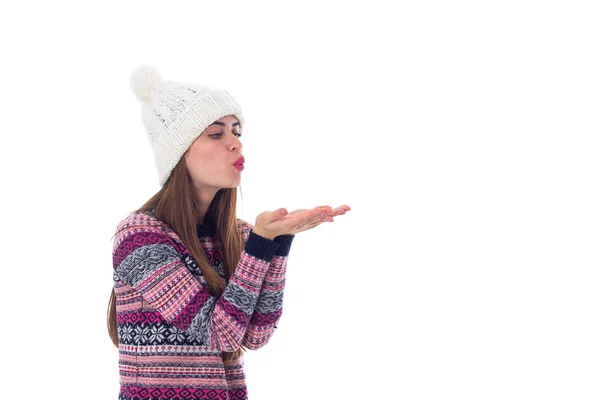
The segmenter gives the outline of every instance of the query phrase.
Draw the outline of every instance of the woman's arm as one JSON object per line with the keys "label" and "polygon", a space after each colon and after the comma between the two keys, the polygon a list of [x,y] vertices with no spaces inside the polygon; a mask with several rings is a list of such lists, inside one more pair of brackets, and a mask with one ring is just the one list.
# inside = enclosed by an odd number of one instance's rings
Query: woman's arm
{"label": "woman's arm", "polygon": [[166,322],[197,338],[201,343],[219,350],[231,352],[239,348],[249,325],[269,264],[280,245],[275,242],[250,232],[236,269],[223,293],[218,299],[210,294],[205,280],[202,276],[194,277],[182,260],[183,253],[160,226],[149,226],[142,228],[125,229],[116,236],[113,248],[113,262],[116,278],[122,280],[138,292],[148,304],[159,312]]}
{"label": "woman's arm", "polygon": [[[266,344],[272,336],[279,320],[282,314],[284,290],[285,286],[287,262],[291,245],[295,236],[293,235],[282,235],[274,238],[273,241],[279,245],[269,265],[267,273],[262,285],[258,299],[247,329],[241,344],[252,350],[260,348]],[[246,222],[246,233],[253,227]],[[248,235],[243,233],[242,237],[247,239]]]}

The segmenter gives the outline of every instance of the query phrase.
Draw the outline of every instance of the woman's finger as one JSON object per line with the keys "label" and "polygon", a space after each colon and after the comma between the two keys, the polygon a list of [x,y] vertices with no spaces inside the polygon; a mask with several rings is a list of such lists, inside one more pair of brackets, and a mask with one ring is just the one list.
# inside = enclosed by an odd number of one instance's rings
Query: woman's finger
{"label": "woman's finger", "polygon": [[342,215],[351,210],[349,206],[345,205],[343,205],[338,207],[333,210],[333,216]]}
{"label": "woman's finger", "polygon": [[294,215],[304,211],[306,211],[306,209],[296,209],[298,210],[294,210],[288,213],[290,215]]}

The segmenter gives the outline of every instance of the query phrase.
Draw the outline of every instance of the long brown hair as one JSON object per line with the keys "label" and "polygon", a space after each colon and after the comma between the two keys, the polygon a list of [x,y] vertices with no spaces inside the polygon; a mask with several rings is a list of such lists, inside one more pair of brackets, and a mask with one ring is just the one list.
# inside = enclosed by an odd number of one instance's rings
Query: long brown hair
{"label": "long brown hair", "polygon": [[[157,219],[167,224],[179,236],[200,269],[209,287],[210,294],[219,298],[228,284],[209,263],[198,239],[196,227],[196,212],[198,204],[183,156],[171,173],[169,178],[162,188],[135,212],[154,210]],[[228,282],[234,272],[244,247],[236,216],[236,207],[237,195],[236,188],[226,188],[218,191],[207,212],[207,217],[216,224],[218,237],[223,246],[224,254],[225,275]],[[107,314],[107,322],[109,335],[114,345],[118,348],[118,334],[116,318],[116,298],[113,286],[109,302]],[[240,357],[246,349],[242,346],[234,352],[223,352],[223,361],[227,363]]]}

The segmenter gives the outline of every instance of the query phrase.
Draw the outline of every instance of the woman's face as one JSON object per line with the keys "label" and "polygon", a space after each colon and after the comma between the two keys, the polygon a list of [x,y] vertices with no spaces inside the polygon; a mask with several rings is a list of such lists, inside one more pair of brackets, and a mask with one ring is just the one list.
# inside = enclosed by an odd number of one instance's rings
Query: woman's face
{"label": "woman's face", "polygon": [[217,191],[223,188],[233,188],[239,186],[241,179],[241,171],[233,165],[242,156],[241,129],[239,122],[235,116],[230,115],[219,119],[204,130],[196,139],[184,154],[186,165],[196,189],[203,190],[209,189]]}

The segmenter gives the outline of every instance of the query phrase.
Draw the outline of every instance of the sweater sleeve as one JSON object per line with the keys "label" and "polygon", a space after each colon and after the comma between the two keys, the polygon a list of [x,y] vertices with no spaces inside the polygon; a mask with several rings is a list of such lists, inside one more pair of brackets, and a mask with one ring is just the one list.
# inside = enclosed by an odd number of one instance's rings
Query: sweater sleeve
{"label": "sweater sleeve", "polygon": [[145,302],[158,311],[165,321],[195,338],[201,343],[221,351],[234,352],[241,344],[259,295],[260,290],[271,260],[280,245],[253,233],[250,234],[235,271],[221,296],[217,298],[210,294],[207,283],[203,277],[194,277],[182,258],[187,251],[184,247],[180,246],[159,227],[152,226],[147,229],[137,229],[126,231],[116,236],[113,253],[113,262],[116,277],[124,281],[141,295]]}
{"label": "sweater sleeve", "polygon": [[282,235],[274,238],[273,241],[279,245],[269,265],[267,273],[260,290],[259,296],[253,313],[252,313],[248,327],[242,341],[242,345],[246,346],[249,350],[255,350],[264,346],[271,338],[282,314],[283,306],[283,300],[286,277],[287,259],[295,235]]}

